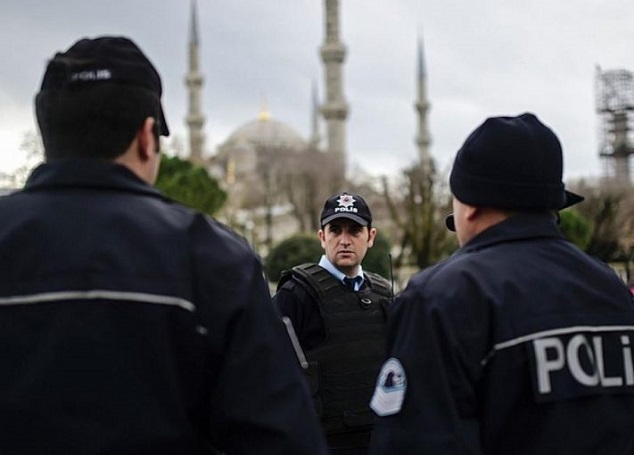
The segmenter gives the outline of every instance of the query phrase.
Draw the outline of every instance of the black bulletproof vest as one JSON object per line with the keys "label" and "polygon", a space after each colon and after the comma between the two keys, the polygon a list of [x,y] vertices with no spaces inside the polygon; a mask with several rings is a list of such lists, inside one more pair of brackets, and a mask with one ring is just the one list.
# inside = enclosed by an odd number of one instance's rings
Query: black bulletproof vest
{"label": "black bulletproof vest", "polygon": [[292,275],[312,292],[318,303],[325,327],[325,342],[306,353],[311,391],[326,434],[332,434],[361,430],[365,427],[370,428],[373,418],[369,403],[385,352],[386,306],[393,295],[389,282],[377,274],[365,272],[366,281],[363,288],[356,292],[348,288],[323,268],[315,264],[304,264],[293,268]]}

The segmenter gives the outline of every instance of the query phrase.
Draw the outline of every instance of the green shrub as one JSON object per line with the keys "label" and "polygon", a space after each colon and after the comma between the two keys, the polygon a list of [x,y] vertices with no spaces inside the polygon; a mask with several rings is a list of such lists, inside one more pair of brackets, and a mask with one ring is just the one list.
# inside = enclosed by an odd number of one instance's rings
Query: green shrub
{"label": "green shrub", "polygon": [[389,241],[385,235],[379,229],[375,238],[374,243],[372,248],[368,249],[367,253],[362,263],[363,269],[369,271],[377,273],[390,280],[390,258],[389,256],[391,249]]}
{"label": "green shrub", "polygon": [[589,244],[592,233],[592,229],[588,220],[573,210],[564,210],[560,212],[560,228],[565,237],[579,247],[580,249],[585,250]]}
{"label": "green shrub", "polygon": [[270,281],[275,282],[279,281],[280,277],[282,271],[293,268],[293,266],[308,262],[318,262],[323,252],[319,240],[316,235],[298,234],[286,239],[273,248],[267,257],[265,266],[265,270]]}
{"label": "green shrub", "polygon": [[220,188],[218,182],[209,176],[206,170],[178,157],[162,156],[159,173],[155,186],[166,196],[191,208],[207,214],[212,215],[221,208],[227,197],[226,193]]}

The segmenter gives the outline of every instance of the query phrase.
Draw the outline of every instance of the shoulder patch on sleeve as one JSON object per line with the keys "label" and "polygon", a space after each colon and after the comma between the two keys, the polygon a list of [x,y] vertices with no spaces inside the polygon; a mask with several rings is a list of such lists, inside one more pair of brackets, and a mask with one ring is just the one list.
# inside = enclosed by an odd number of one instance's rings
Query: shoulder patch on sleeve
{"label": "shoulder patch on sleeve", "polygon": [[402,365],[398,359],[391,356],[383,365],[379,373],[374,393],[371,400],[370,405],[371,409],[379,416],[388,416],[400,412],[405,395],[407,386],[406,374]]}

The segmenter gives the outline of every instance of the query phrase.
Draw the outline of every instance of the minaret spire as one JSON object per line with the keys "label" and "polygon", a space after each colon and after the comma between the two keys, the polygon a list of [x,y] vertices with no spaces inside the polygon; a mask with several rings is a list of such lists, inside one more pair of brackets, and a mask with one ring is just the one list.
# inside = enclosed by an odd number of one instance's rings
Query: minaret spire
{"label": "minaret spire", "polygon": [[192,0],[191,5],[190,33],[190,44],[198,46],[199,42],[198,32],[197,9],[197,5],[195,0]]}
{"label": "minaret spire", "polygon": [[185,120],[189,130],[189,158],[193,163],[201,165],[204,161],[203,156],[204,137],[203,128],[205,118],[201,110],[201,97],[203,81],[203,77],[199,70],[199,45],[198,26],[197,7],[196,0],[191,0],[191,21],[190,25],[188,73],[185,78],[185,82],[189,92],[189,109]]}
{"label": "minaret spire", "polygon": [[337,162],[337,168],[340,173],[339,179],[342,184],[345,177],[346,155],[346,134],[345,130],[348,107],[343,92],[343,85],[342,68],[346,53],[346,48],[339,40],[339,0],[325,0],[325,43],[320,47],[322,60],[325,66],[325,101],[321,108],[322,113],[327,124],[328,148],[328,153],[334,155]]}
{"label": "minaret spire", "polygon": [[418,135],[416,139],[416,143],[418,147],[420,164],[422,167],[425,176],[429,176],[433,171],[430,152],[429,151],[431,140],[428,127],[428,121],[427,117],[430,106],[427,96],[426,84],[427,78],[425,63],[423,41],[421,36],[418,40],[418,72],[417,76],[418,90],[418,99],[415,104],[415,108],[418,114]]}
{"label": "minaret spire", "polygon": [[320,141],[319,122],[319,108],[318,93],[317,84],[314,79],[312,82],[311,117],[311,128],[310,145],[313,150],[318,150]]}

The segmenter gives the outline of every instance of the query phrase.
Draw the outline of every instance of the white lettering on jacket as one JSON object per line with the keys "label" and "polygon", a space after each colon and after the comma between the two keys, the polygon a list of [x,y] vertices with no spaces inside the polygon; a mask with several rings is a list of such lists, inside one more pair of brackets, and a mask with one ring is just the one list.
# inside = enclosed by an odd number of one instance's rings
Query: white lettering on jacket
{"label": "white lettering on jacket", "polygon": [[[592,335],[576,334],[568,339],[557,337],[549,337],[536,339],[532,341],[536,364],[537,387],[539,394],[550,394],[553,390],[552,381],[554,374],[567,371],[577,383],[588,388],[597,387],[609,388],[634,385],[634,366],[629,336],[625,335],[618,337],[620,344],[616,347],[613,342],[609,349],[604,346],[604,335]],[[606,361],[608,357],[612,359],[611,365],[617,364],[618,368],[613,367],[610,376],[606,371]]]}

